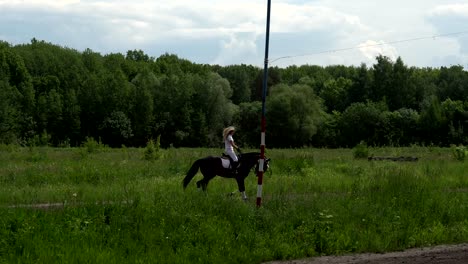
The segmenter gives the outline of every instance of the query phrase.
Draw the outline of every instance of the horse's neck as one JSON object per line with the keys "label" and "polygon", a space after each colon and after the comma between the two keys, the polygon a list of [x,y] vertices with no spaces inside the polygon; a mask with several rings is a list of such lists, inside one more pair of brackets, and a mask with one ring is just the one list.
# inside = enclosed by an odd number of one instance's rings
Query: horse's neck
{"label": "horse's neck", "polygon": [[240,160],[241,164],[245,164],[243,165],[250,168],[252,167],[257,163],[258,159],[253,155],[252,155],[248,157],[244,157],[241,161]]}

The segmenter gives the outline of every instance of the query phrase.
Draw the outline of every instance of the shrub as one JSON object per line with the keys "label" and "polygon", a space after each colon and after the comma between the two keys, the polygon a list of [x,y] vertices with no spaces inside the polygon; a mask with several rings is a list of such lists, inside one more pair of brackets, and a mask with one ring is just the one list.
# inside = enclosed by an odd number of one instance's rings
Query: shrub
{"label": "shrub", "polygon": [[160,136],[158,136],[155,143],[152,138],[148,141],[144,152],[144,159],[147,160],[154,160],[158,158],[159,158],[160,154],[159,152],[160,146]]}
{"label": "shrub", "polygon": [[363,159],[368,158],[369,151],[368,150],[367,144],[365,142],[361,141],[360,143],[353,148],[353,155],[355,159]]}
{"label": "shrub", "polygon": [[83,147],[85,148],[88,153],[93,153],[97,152],[105,147],[100,141],[98,143],[94,138],[90,137],[87,137],[85,142],[83,143]]}
{"label": "shrub", "polygon": [[44,132],[39,135],[37,134],[26,140],[26,146],[30,147],[43,146],[48,146],[51,139],[51,135],[48,134],[47,131],[42,131]]}
{"label": "shrub", "polygon": [[452,152],[453,156],[456,160],[461,161],[463,162],[468,154],[468,149],[462,145],[458,146],[459,147],[452,145]]}

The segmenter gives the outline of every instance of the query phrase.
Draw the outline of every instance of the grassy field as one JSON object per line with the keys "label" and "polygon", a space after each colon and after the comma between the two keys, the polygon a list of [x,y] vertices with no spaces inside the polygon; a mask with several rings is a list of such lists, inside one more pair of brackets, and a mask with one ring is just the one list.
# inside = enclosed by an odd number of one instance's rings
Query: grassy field
{"label": "grassy field", "polygon": [[[84,148],[22,148],[14,146],[0,146],[0,263],[260,263],[264,261],[356,252],[383,252],[415,247],[451,243],[468,242],[468,162],[455,161],[450,149],[423,147],[401,148],[369,148],[369,154],[391,156],[418,156],[419,162],[368,161],[354,159],[351,149],[323,149],[267,150],[267,156],[272,159],[271,170],[264,176],[263,203],[261,209],[255,206],[256,178],[253,173],[246,179],[247,194],[251,198],[245,203],[239,195],[231,196],[226,195],[237,189],[236,181],[218,177],[211,181],[207,193],[197,191],[194,182],[202,177],[199,173],[186,190],[182,189],[181,181],[193,161],[204,156],[220,154],[221,149],[174,149],[160,150],[158,159],[151,161],[144,160],[144,149],[117,149],[99,148],[89,152]],[[28,205],[46,203],[53,205],[47,208],[35,208]]]}

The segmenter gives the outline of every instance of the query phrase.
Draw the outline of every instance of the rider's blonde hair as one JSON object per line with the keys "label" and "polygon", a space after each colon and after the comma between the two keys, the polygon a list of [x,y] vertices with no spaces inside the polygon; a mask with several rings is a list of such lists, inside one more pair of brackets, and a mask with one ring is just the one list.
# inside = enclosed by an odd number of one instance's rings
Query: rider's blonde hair
{"label": "rider's blonde hair", "polygon": [[235,131],[235,127],[234,126],[230,126],[226,128],[223,131],[223,141],[226,140],[227,137],[230,132]]}

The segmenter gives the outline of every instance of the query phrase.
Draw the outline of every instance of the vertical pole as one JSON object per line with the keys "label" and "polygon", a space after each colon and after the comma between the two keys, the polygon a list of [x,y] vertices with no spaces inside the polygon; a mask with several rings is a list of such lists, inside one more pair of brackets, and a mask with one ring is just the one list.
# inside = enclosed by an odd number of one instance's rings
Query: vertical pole
{"label": "vertical pole", "polygon": [[258,208],[261,206],[262,197],[263,181],[263,176],[264,172],[263,170],[265,159],[265,140],[266,126],[265,109],[265,105],[267,90],[268,66],[269,37],[270,27],[270,20],[271,0],[268,0],[267,9],[266,32],[265,54],[264,65],[263,85],[262,94],[262,105],[261,128],[261,134],[260,155],[260,159],[259,168],[257,176],[258,176],[257,198],[256,202]]}

